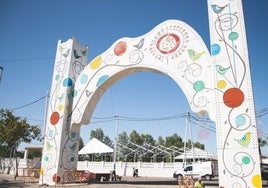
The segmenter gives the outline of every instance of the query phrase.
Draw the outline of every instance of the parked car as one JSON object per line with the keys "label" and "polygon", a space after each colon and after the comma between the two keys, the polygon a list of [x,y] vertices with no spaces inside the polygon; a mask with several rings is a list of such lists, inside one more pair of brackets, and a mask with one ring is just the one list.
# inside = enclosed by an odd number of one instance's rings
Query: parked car
{"label": "parked car", "polygon": [[181,169],[177,170],[173,173],[173,178],[179,178],[179,177],[183,178],[185,176],[191,176],[195,179],[199,178],[200,177],[204,178],[206,180],[212,180],[210,179],[214,177],[214,175],[211,161],[207,161],[205,162],[201,162],[195,163],[188,165]]}

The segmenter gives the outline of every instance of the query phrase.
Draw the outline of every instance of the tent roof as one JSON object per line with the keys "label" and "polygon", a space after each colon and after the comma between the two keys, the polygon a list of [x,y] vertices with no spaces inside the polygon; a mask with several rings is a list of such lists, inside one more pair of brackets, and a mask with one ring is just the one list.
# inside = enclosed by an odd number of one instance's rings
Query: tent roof
{"label": "tent roof", "polygon": [[101,153],[109,153],[113,152],[113,149],[103,143],[97,139],[95,138],[94,138],[86,144],[78,153],[79,154],[84,154]]}
{"label": "tent roof", "polygon": [[198,148],[192,148],[194,149],[190,149],[186,150],[185,155],[183,153],[175,157],[175,159],[184,159],[185,156],[186,159],[190,159],[193,158],[193,153],[195,158],[207,158],[205,159],[212,158],[216,158],[216,155],[215,155],[211,153]]}

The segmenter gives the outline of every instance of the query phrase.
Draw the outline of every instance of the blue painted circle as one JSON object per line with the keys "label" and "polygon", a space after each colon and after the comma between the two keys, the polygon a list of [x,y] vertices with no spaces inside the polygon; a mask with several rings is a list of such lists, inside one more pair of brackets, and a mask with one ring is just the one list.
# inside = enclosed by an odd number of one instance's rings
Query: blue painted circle
{"label": "blue painted circle", "polygon": [[212,44],[211,47],[211,51],[212,55],[216,55],[220,53],[221,48],[220,45],[216,44]]}
{"label": "blue painted circle", "polygon": [[80,79],[80,83],[83,84],[85,84],[88,80],[88,76],[85,74],[83,74]]}
{"label": "blue painted circle", "polygon": [[246,124],[246,117],[245,119],[244,115],[241,114],[237,116],[236,115],[235,122],[237,126],[242,126]]}
{"label": "blue painted circle", "polygon": [[63,85],[64,87],[68,87],[72,86],[73,83],[71,78],[66,78],[65,80],[64,78]]}

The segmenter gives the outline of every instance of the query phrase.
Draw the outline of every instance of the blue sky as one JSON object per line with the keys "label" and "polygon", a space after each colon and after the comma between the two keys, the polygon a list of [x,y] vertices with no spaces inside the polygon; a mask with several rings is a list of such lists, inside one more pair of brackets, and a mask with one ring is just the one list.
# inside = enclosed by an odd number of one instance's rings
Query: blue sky
{"label": "blue sky", "polygon": [[[1,38],[0,47],[0,66],[5,67],[0,85],[0,107],[6,109],[13,109],[30,103],[44,96],[50,89],[52,78],[55,54],[58,40],[65,41],[75,36],[80,43],[89,47],[89,62],[110,47],[114,42],[123,37],[137,37],[146,33],[165,20],[172,19],[182,20],[194,28],[200,35],[209,48],[209,32],[207,8],[207,2],[203,0],[116,0],[112,1],[108,0],[59,0],[55,1],[51,0],[46,1],[36,0],[0,0],[0,34]],[[113,85],[104,95],[95,109],[93,117],[103,118],[117,115],[124,117],[149,118],[159,118],[182,114],[191,111],[184,95],[175,82],[165,75],[150,73],[138,73],[124,78]],[[258,0],[254,1],[243,1],[251,69],[254,96],[256,111],[261,110],[268,107],[268,101],[267,96],[268,92],[267,85],[268,65],[266,55],[267,51],[268,15],[266,9],[268,5],[268,0]],[[118,133],[124,131],[129,132],[135,129],[139,133],[150,134],[156,138],[160,136],[169,136],[177,132],[184,139],[185,117],[171,119],[164,121],[118,121]],[[26,117],[30,124],[37,124],[43,129],[43,124],[45,105],[45,98],[33,104],[13,111],[16,116]],[[212,125],[192,125],[193,140],[205,144],[207,150],[216,152],[216,132],[204,128]],[[90,130],[100,128],[113,140],[115,132],[115,121],[97,123],[98,119],[92,119],[92,124],[81,127],[81,136],[86,144],[89,140]],[[268,114],[256,119],[261,135],[268,135]],[[207,136],[201,138],[199,133],[206,133]],[[268,148],[262,149],[268,156]]]}

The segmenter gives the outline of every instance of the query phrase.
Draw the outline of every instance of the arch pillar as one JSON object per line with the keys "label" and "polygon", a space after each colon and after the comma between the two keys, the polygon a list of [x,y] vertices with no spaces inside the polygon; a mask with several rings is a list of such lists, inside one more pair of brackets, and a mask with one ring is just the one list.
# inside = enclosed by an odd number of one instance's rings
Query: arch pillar
{"label": "arch pillar", "polygon": [[42,158],[41,174],[39,182],[41,184],[56,185],[54,184],[62,182],[64,173],[66,171],[75,170],[77,166],[78,153],[80,134],[80,128],[70,130],[70,113],[72,110],[72,104],[73,98],[76,94],[74,91],[75,82],[78,76],[84,68],[86,66],[88,49],[87,46],[83,46],[78,43],[74,37],[65,42],[58,41],[55,61],[51,87],[49,103],[47,111],[46,124],[44,136],[44,141]]}
{"label": "arch pillar", "polygon": [[211,51],[212,62],[215,69],[215,91],[215,119],[217,135],[218,162],[219,168],[219,187],[262,187],[260,171],[260,159],[258,147],[257,128],[255,116],[254,98],[252,88],[250,69],[244,19],[242,1],[238,0],[233,1],[227,0],[208,0],[208,6],[210,33]]}

